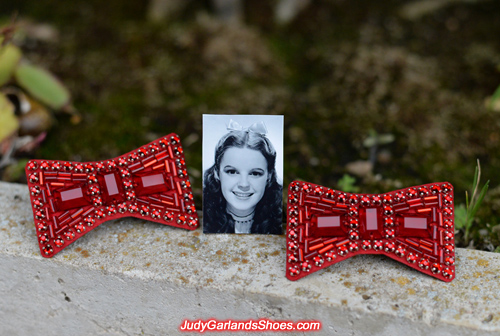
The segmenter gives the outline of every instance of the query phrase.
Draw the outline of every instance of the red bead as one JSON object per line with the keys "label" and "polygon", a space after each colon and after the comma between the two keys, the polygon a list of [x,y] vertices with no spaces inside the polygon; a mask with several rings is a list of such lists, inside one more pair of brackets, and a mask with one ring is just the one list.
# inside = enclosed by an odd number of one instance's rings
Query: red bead
{"label": "red bead", "polygon": [[315,187],[314,189],[314,193],[317,195],[322,195],[323,193],[322,188],[320,187]]}
{"label": "red bead", "polygon": [[60,163],[58,162],[53,162],[51,166],[51,169],[56,171],[60,169],[61,167]]}
{"label": "red bead", "polygon": [[335,192],[334,191],[330,189],[330,191],[329,189],[326,193],[326,197],[331,198],[329,199],[333,199],[335,194]]}
{"label": "red bead", "polygon": [[41,163],[40,168],[43,170],[48,170],[50,166],[49,166],[48,162],[45,161]]}
{"label": "red bead", "polygon": [[150,145],[149,149],[151,153],[155,153],[158,152],[159,149],[157,145],[153,144],[151,145]]}
{"label": "red bead", "polygon": [[396,255],[398,255],[400,257],[404,257],[406,254],[406,249],[402,246],[401,245],[397,247],[396,251]]}
{"label": "red bead", "polygon": [[383,203],[386,204],[392,204],[392,197],[389,195],[384,195],[383,198]]}
{"label": "red bead", "polygon": [[51,245],[45,245],[44,247],[43,245],[42,251],[45,255],[49,255],[53,253],[53,249],[52,249]]}
{"label": "red bead", "polygon": [[181,225],[185,225],[186,223],[186,217],[183,215],[178,215],[177,220],[177,224]]}
{"label": "red bead", "polygon": [[69,162],[66,162],[63,164],[64,170],[69,171],[73,169],[73,165]]}
{"label": "red bead", "polygon": [[370,205],[370,201],[368,197],[367,196],[363,196],[361,199],[361,204],[364,206]]}
{"label": "red bead", "polygon": [[297,237],[297,233],[293,230],[289,230],[288,235],[288,237],[292,239],[296,239]]}
{"label": "red bead", "polygon": [[144,205],[143,205],[141,206],[140,207],[140,214],[144,216],[150,215],[149,214],[149,207],[148,207]]}
{"label": "red bead", "polygon": [[354,252],[358,250],[359,248],[358,244],[354,242],[350,242],[349,245],[349,251]]}
{"label": "red bead", "polygon": [[340,203],[345,203],[346,201],[346,195],[344,194],[339,194],[337,198],[337,201]]}
{"label": "red bead", "polygon": [[417,261],[418,257],[418,256],[414,254],[411,252],[410,252],[407,257],[407,261],[411,263],[415,263]]}
{"label": "red bead", "polygon": [[298,260],[296,256],[292,254],[289,254],[288,257],[288,262],[291,263],[296,263]]}
{"label": "red bead", "polygon": [[191,227],[196,227],[198,224],[198,220],[195,218],[193,218],[191,217],[188,222],[188,225]]}
{"label": "red bead", "polygon": [[94,170],[94,166],[91,164],[85,164],[85,171],[88,173],[92,172]]}
{"label": "red bead", "polygon": [[338,254],[342,256],[343,256],[347,255],[348,251],[348,248],[344,245],[343,245],[338,248]]}
{"label": "red bead", "polygon": [[116,162],[114,161],[108,161],[107,166],[109,170],[112,170],[116,168]]}
{"label": "red bead", "polygon": [[436,263],[434,263],[431,268],[432,273],[437,274],[439,274],[440,273],[442,268],[440,264]]}
{"label": "red bead", "polygon": [[364,240],[362,243],[362,249],[365,250],[371,249],[372,245],[371,247],[371,242],[367,240]]}
{"label": "red bead", "polygon": [[355,231],[351,231],[349,234],[349,238],[352,240],[356,240],[359,239],[359,233]]}
{"label": "red bead", "polygon": [[139,148],[137,152],[140,157],[143,157],[147,154],[147,150],[143,148]]}
{"label": "red bead", "polygon": [[291,267],[290,266],[289,271],[290,276],[294,277],[299,275],[300,273],[299,269],[295,267]]}
{"label": "red bead", "polygon": [[174,219],[174,215],[172,213],[166,212],[164,216],[164,219],[167,221],[172,221]]}
{"label": "red bead", "polygon": [[455,273],[449,268],[445,268],[442,272],[443,276],[447,278],[451,278],[453,277],[453,273]]}
{"label": "red bead", "polygon": [[79,223],[75,225],[75,230],[79,233],[85,232],[86,228],[83,223]]}
{"label": "red bead", "polygon": [[49,240],[49,238],[47,234],[42,234],[44,235],[40,235],[39,238],[40,243],[47,243]]}
{"label": "red bead", "polygon": [[448,256],[446,257],[445,258],[445,264],[449,266],[450,265],[454,265],[455,261],[454,257]]}
{"label": "red bead", "polygon": [[83,164],[79,163],[75,164],[75,168],[74,166],[75,172],[81,173],[82,171],[83,173],[84,168]]}
{"label": "red bead", "polygon": [[335,253],[332,251],[328,251],[330,252],[325,253],[325,256],[327,261],[331,261],[335,259],[336,257]]}
{"label": "red bead", "polygon": [[38,175],[36,174],[31,174],[29,177],[29,182],[34,183],[38,182],[39,178],[38,180]]}
{"label": "red bead", "polygon": [[61,238],[57,238],[54,240],[54,244],[58,247],[62,247],[64,244],[64,240]]}
{"label": "red bead", "polygon": [[358,197],[355,195],[353,195],[349,197],[349,202],[352,204],[357,204],[358,202]]}
{"label": "red bead", "polygon": [[419,267],[423,269],[428,269],[430,265],[430,263],[428,259],[421,259],[419,263]]}
{"label": "red bead", "polygon": [[385,215],[391,215],[393,214],[393,210],[391,206],[384,206],[383,209]]}
{"label": "red bead", "polygon": [[395,236],[395,230],[393,229],[386,229],[385,234],[385,238],[390,239],[394,238]]}
{"label": "red bead", "polygon": [[89,216],[85,218],[84,221],[87,226],[93,226],[95,222],[95,220],[91,217]]}
{"label": "red bead", "polygon": [[383,249],[387,252],[394,252],[395,250],[395,244],[392,242],[386,242],[385,245],[385,249]]}
{"label": "red bead", "polygon": [[394,218],[392,217],[386,217],[384,220],[384,225],[387,227],[393,227],[395,224]]}
{"label": "red bead", "polygon": [[43,208],[43,204],[40,199],[37,199],[33,201],[33,206],[37,209],[41,208],[42,206]]}
{"label": "red bead", "polygon": [[355,229],[359,227],[359,222],[357,218],[352,218],[350,219],[349,220],[349,227]]}
{"label": "red bead", "polygon": [[373,244],[373,248],[374,250],[378,250],[378,251],[382,250],[383,246],[383,245],[382,241],[375,241]]}
{"label": "red bead", "polygon": [[311,269],[311,265],[307,262],[303,262],[302,261],[301,266],[302,271],[309,271]]}
{"label": "red bead", "polygon": [[373,196],[372,200],[372,204],[375,205],[380,205],[382,202],[381,198],[378,196]]}
{"label": "red bead", "polygon": [[136,161],[138,159],[138,155],[135,153],[131,153],[129,156],[129,161],[132,162]]}
{"label": "red bead", "polygon": [[358,216],[358,211],[356,207],[352,206],[350,207],[349,208],[349,212],[348,210],[349,215],[354,217]]}
{"label": "red bead", "polygon": [[74,239],[75,235],[75,233],[73,231],[69,230],[65,232],[64,231],[64,235],[67,240],[71,240]]}
{"label": "red bead", "polygon": [[36,226],[38,231],[41,232],[42,232],[46,231],[48,227],[47,226],[45,222],[37,222]]}
{"label": "red bead", "polygon": [[313,259],[314,262],[317,267],[318,265],[318,267],[322,265],[324,262],[323,258],[320,256],[315,256]]}
{"label": "red bead", "polygon": [[438,185],[433,185],[431,188],[431,192],[434,194],[436,194],[440,192],[441,190],[440,186]]}
{"label": "red bead", "polygon": [[302,186],[302,190],[307,193],[308,192],[312,189],[311,188],[309,185],[305,184]]}
{"label": "red bead", "polygon": [[407,195],[409,198],[413,198],[417,196],[417,192],[415,188],[411,188],[407,190]]}
{"label": "red bead", "polygon": [[36,196],[38,196],[40,192],[40,187],[36,186],[34,186],[30,188],[31,195]]}
{"label": "red bead", "polygon": [[27,168],[30,170],[36,170],[37,168],[37,163],[33,161],[31,161],[27,164]]}
{"label": "red bead", "polygon": [[420,197],[423,197],[428,195],[429,193],[430,192],[426,189],[428,188],[422,187],[420,189],[419,187],[419,191],[418,193]]}

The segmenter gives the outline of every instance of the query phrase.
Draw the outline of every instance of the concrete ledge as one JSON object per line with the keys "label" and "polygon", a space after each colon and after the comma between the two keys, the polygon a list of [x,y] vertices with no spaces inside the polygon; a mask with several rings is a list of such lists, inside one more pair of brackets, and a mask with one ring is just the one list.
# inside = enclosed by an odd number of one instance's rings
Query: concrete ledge
{"label": "concrete ledge", "polygon": [[411,332],[416,335],[499,335],[500,329],[500,254],[457,249],[456,279],[450,283],[441,282],[382,256],[357,256],[295,282],[285,279],[285,240],[284,236],[203,235],[200,229],[192,232],[134,219],[120,220],[103,224],[51,259],[42,258],[39,253],[26,186],[0,182],[0,335],[135,335],[140,334],[163,335],[182,334],[177,330],[184,319],[206,319],[211,318],[241,320],[268,318],[275,320],[320,320],[324,326],[321,332],[302,334],[327,335],[402,335]]}

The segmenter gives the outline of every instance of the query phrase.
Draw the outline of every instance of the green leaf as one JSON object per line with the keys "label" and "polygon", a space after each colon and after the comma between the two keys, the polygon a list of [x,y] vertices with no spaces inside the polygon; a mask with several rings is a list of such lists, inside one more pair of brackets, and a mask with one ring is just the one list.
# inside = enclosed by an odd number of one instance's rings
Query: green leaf
{"label": "green leaf", "polygon": [[19,127],[19,123],[17,119],[14,114],[14,109],[15,109],[13,105],[7,98],[4,94],[0,93],[0,143],[6,138],[16,131]]}
{"label": "green leaf", "polygon": [[490,181],[488,180],[483,187],[480,193],[477,201],[474,205],[471,211],[470,210],[469,218],[474,218],[474,217],[480,206],[483,200],[488,189],[489,183]]}
{"label": "green leaf", "polygon": [[499,85],[493,94],[490,98],[489,106],[488,107],[493,110],[496,110],[496,106],[500,101],[500,87]]}
{"label": "green leaf", "polygon": [[342,178],[338,181],[338,185],[341,190],[345,192],[356,192],[360,189],[354,185],[356,181],[356,179],[348,174],[344,174]]}
{"label": "green leaf", "polygon": [[458,231],[466,226],[467,216],[467,210],[463,203],[461,204],[455,208],[455,227]]}
{"label": "green leaf", "polygon": [[54,109],[60,109],[69,103],[70,99],[70,94],[66,87],[57,79],[52,74],[45,70],[36,66],[28,64],[22,64],[17,67],[15,74],[18,83],[34,97],[43,103]]}
{"label": "green leaf", "polygon": [[21,50],[17,47],[11,44],[8,44],[0,49],[0,86],[1,86],[8,82],[11,78],[21,58],[22,54]]}

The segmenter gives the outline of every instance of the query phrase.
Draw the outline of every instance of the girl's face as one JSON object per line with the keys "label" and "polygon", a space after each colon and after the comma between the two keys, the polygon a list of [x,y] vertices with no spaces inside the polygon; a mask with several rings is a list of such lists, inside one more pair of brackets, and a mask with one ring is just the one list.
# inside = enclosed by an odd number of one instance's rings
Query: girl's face
{"label": "girl's face", "polygon": [[219,169],[219,175],[222,193],[227,203],[228,210],[239,216],[245,216],[251,213],[263,196],[265,191],[268,178],[267,163],[265,158],[259,151],[245,148],[230,147],[223,155]]}

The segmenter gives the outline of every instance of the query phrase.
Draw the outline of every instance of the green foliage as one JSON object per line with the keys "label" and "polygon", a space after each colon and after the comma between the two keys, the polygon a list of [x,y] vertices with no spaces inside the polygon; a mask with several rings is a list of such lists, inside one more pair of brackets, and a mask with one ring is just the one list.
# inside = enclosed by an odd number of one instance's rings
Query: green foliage
{"label": "green foliage", "polygon": [[21,64],[16,68],[15,77],[20,86],[22,87],[34,97],[43,103],[56,110],[62,109],[65,105],[69,104],[70,98],[70,94],[66,87],[50,73],[43,69],[34,65],[28,64]]}
{"label": "green foliage", "polygon": [[342,178],[337,182],[339,189],[345,192],[354,193],[359,191],[359,187],[355,186],[356,179],[348,174],[344,174]]}
{"label": "green foliage", "polygon": [[14,107],[6,97],[0,92],[0,143],[7,137],[9,136],[17,130],[19,126],[19,123],[17,119],[14,114]]}
{"label": "green foliage", "polygon": [[470,239],[470,235],[474,220],[481,204],[485,196],[488,189],[489,184],[489,180],[485,183],[478,195],[478,193],[481,174],[481,169],[480,164],[478,159],[477,164],[475,172],[472,189],[472,196],[469,201],[468,191],[465,195],[466,199],[466,204],[465,206],[462,204],[455,209],[455,221],[456,229],[464,230],[464,241],[467,245]]}
{"label": "green foliage", "polygon": [[500,87],[499,85],[493,94],[489,99],[488,108],[489,108],[494,111],[500,111]]}
{"label": "green foliage", "polygon": [[0,48],[0,86],[6,84],[11,78],[21,58],[22,54],[19,48],[10,44]]}

